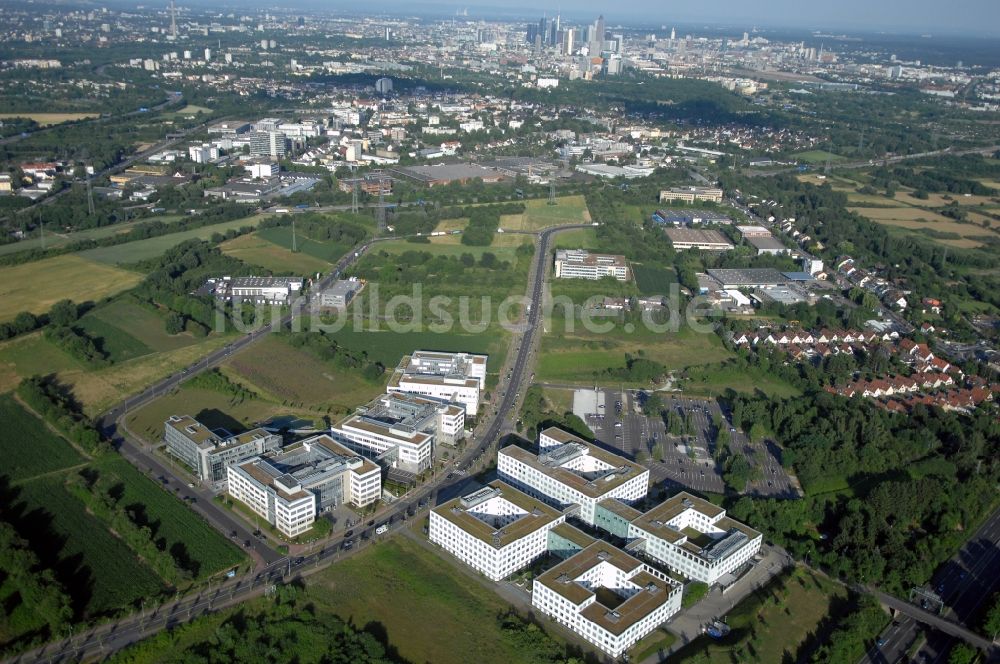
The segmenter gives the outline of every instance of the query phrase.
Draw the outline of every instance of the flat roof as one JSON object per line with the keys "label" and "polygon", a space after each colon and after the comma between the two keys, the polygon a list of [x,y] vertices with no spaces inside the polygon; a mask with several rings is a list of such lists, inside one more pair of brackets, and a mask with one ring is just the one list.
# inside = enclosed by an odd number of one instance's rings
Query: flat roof
{"label": "flat roof", "polygon": [[604,564],[613,565],[627,574],[631,573],[630,583],[641,588],[613,609],[595,600],[580,612],[582,616],[617,636],[666,602],[672,593],[681,591],[679,584],[662,580],[643,569],[643,563],[625,552],[603,541],[597,541],[541,575],[534,581],[544,585],[578,606],[596,594],[575,580],[595,567]]}
{"label": "flat roof", "polygon": [[663,230],[673,244],[684,243],[711,244],[723,244],[731,248],[733,245],[727,237],[718,231],[709,229],[667,228]]}
{"label": "flat roof", "polygon": [[775,285],[785,283],[790,280],[774,268],[713,268],[707,270],[708,275],[722,284],[744,285],[771,284]]}
{"label": "flat roof", "polygon": [[584,548],[589,546],[598,540],[575,527],[565,521],[552,528],[552,532]]}
{"label": "flat roof", "polygon": [[[494,480],[483,489],[448,501],[432,510],[439,516],[446,519],[468,534],[498,549],[520,539],[562,517],[562,512],[522,492],[500,480]],[[526,513],[514,521],[497,529],[469,512],[470,508],[494,498],[500,498],[515,505]],[[486,489],[494,489],[492,493]]]}
{"label": "flat roof", "polygon": [[[573,471],[554,464],[550,465],[541,460],[538,455],[517,446],[509,446],[500,450],[499,454],[504,454],[524,463],[591,498],[600,496],[641,474],[649,472],[647,468],[588,443],[574,442],[565,444],[584,445],[587,454],[611,466],[607,475],[596,480],[589,480]],[[565,460],[568,461],[580,455],[574,455]],[[540,456],[549,456],[551,451]]]}
{"label": "flat roof", "polygon": [[397,167],[391,171],[425,182],[464,180],[478,177],[490,180],[501,178],[500,174],[493,170],[471,163],[456,163],[452,164],[443,164]]}
{"label": "flat roof", "polygon": [[571,265],[600,266],[626,267],[627,263],[624,255],[619,255],[592,253],[584,250],[567,250],[561,249],[556,252],[555,260],[567,263]]}
{"label": "flat roof", "polygon": [[626,504],[615,498],[607,498],[596,503],[601,507],[625,519],[626,521],[631,522],[642,516],[642,512],[629,505]]}

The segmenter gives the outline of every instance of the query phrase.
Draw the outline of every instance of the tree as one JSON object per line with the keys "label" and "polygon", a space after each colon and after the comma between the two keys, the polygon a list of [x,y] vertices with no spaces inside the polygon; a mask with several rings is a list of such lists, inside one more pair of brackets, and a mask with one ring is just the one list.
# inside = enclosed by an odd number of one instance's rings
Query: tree
{"label": "tree", "polygon": [[79,313],[77,305],[70,300],[66,299],[54,304],[50,310],[48,315],[50,323],[55,326],[67,326],[71,325],[79,319]]}
{"label": "tree", "polygon": [[185,321],[183,316],[175,312],[170,312],[165,319],[165,330],[167,334],[172,335],[179,334],[184,331]]}
{"label": "tree", "polygon": [[647,396],[643,404],[642,409],[643,413],[648,417],[652,417],[660,414],[665,408],[665,406],[662,398],[658,393],[654,392]]}

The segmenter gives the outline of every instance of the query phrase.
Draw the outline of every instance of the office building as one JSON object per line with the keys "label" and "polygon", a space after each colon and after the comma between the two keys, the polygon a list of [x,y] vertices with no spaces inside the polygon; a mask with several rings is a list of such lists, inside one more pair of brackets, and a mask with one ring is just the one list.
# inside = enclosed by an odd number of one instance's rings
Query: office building
{"label": "office building", "polygon": [[465,412],[464,406],[405,393],[394,392],[378,397],[331,427],[331,435],[339,442],[368,456],[373,457],[388,467],[419,474],[432,466],[436,444],[453,444],[464,436]]}
{"label": "office building", "polygon": [[355,454],[326,435],[319,435],[289,446],[278,452],[252,458],[241,463],[228,466],[228,492],[233,498],[242,502],[288,537],[295,537],[309,530],[319,514],[345,503],[363,507],[376,502],[381,494],[381,471],[377,465]]}
{"label": "office building", "polygon": [[650,470],[553,426],[539,434],[538,454],[517,446],[507,446],[498,452],[498,475],[500,479],[528,493],[561,508],[576,504],[580,508],[574,516],[593,526],[596,504],[606,499],[616,498],[628,505],[647,497]]}
{"label": "office building", "polygon": [[363,282],[355,278],[345,280],[338,280],[331,286],[322,292],[320,296],[320,305],[325,308],[331,308],[341,310],[345,310],[355,296],[363,287]]}
{"label": "office building", "polygon": [[565,521],[565,516],[558,510],[498,480],[477,491],[448,501],[430,511],[429,539],[493,581],[504,579],[546,553],[549,545],[548,532]]}
{"label": "office building", "polygon": [[720,231],[680,228],[666,228],[665,233],[676,250],[697,249],[711,251],[725,251],[733,249],[734,245]]}
{"label": "office building", "polygon": [[276,131],[256,131],[249,134],[249,138],[250,154],[254,156],[267,156],[279,158],[286,155],[288,151],[288,141],[283,133]]}
{"label": "office building", "polygon": [[190,416],[172,415],[165,421],[164,440],[168,452],[176,457],[192,469],[200,480],[218,488],[226,482],[226,468],[230,465],[251,457],[276,450],[281,446],[282,438],[259,427],[238,435],[232,435],[227,432],[215,432]]}
{"label": "office building", "polygon": [[375,84],[376,93],[383,95],[388,95],[392,93],[393,89],[393,82],[391,78],[384,77],[378,79]]}
{"label": "office building", "polygon": [[629,277],[629,270],[625,257],[620,255],[592,254],[584,250],[557,250],[555,257],[555,278],[578,278],[596,280],[606,277],[612,277],[619,281],[627,281]]}
{"label": "office building", "polygon": [[485,387],[487,356],[462,353],[452,353],[428,351],[415,351],[412,355],[404,356],[389,381],[386,392],[405,392],[463,405],[468,415],[476,416],[478,409],[480,394]]}
{"label": "office building", "polygon": [[682,586],[657,570],[611,545],[601,541],[597,541],[543,573],[532,584],[532,606],[571,630],[611,657],[616,658],[679,611],[682,603]]}
{"label": "office building", "polygon": [[723,190],[718,188],[706,187],[680,187],[661,190],[659,196],[659,202],[663,203],[666,202],[679,201],[687,203],[692,203],[696,201],[705,201],[718,203],[722,202],[723,194]]}
{"label": "office building", "polygon": [[711,585],[724,581],[727,575],[736,575],[760,550],[762,538],[760,533],[726,516],[725,510],[711,503],[682,491],[629,523],[627,539],[638,542],[636,549],[685,577]]}

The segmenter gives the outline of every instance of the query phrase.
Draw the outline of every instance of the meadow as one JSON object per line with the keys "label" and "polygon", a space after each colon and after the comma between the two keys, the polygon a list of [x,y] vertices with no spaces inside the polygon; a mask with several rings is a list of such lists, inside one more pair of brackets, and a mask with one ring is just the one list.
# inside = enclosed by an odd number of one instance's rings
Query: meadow
{"label": "meadow", "polygon": [[266,216],[257,215],[170,234],[108,247],[100,247],[83,251],[77,254],[80,258],[108,265],[132,264],[160,256],[168,249],[191,239],[207,240],[215,233],[225,233],[231,229],[235,230],[245,227],[256,227]]}
{"label": "meadow", "polygon": [[0,256],[32,249],[49,249],[58,248],[74,242],[89,240],[97,240],[129,232],[137,225],[151,221],[158,221],[169,224],[186,218],[181,215],[161,215],[132,222],[115,224],[91,229],[76,231],[69,233],[58,233],[46,232],[44,238],[35,237],[12,243],[0,245]]}
{"label": "meadow", "polygon": [[441,664],[493,663],[500,664],[526,664],[544,661],[532,645],[504,632],[497,618],[512,608],[487,587],[466,577],[466,571],[456,568],[461,564],[442,552],[427,549],[403,537],[397,537],[332,566],[309,581],[308,595],[319,609],[336,613],[359,627],[370,626],[383,633],[405,661]]}
{"label": "meadow", "polygon": [[12,320],[20,311],[29,311],[36,314],[47,312],[53,304],[66,298],[79,303],[99,300],[132,287],[142,279],[140,274],[93,262],[79,255],[63,255],[42,260],[0,268],[0,321]]}
{"label": "meadow", "polygon": [[590,223],[591,219],[584,195],[557,197],[557,205],[549,205],[548,199],[533,199],[524,201],[526,209],[524,213],[516,215],[505,215],[501,217],[500,227],[507,231],[519,231],[534,232],[553,226],[573,224]]}
{"label": "meadow", "polygon": [[928,231],[953,234],[961,237],[954,238],[939,238],[928,234],[927,238],[937,242],[961,248],[970,248],[983,245],[976,237],[996,234],[975,224],[962,223],[936,213],[918,208],[908,207],[876,208],[861,208],[855,207],[849,209],[879,224],[917,234]]}
{"label": "meadow", "polygon": [[0,395],[0,419],[4,424],[4,435],[0,437],[0,455],[4,460],[3,469],[0,474],[14,482],[68,468],[84,462],[83,457],[67,442],[55,434],[40,420],[28,411],[9,394]]}
{"label": "meadow", "polygon": [[355,332],[350,326],[330,335],[338,344],[352,351],[366,353],[369,359],[380,362],[390,370],[397,366],[403,355],[409,354],[416,350],[430,350],[477,353],[489,355],[487,366],[489,372],[493,373],[498,372],[503,362],[506,351],[507,333],[493,325],[485,331],[477,334],[468,334],[459,332],[437,333],[429,331],[421,332],[398,333],[387,330],[375,332],[371,331]]}
{"label": "meadow", "polygon": [[200,340],[187,333],[172,335],[167,334],[165,328],[165,318],[159,312],[134,300],[130,295],[126,295],[96,309],[82,318],[81,323],[85,326],[89,318],[96,318],[125,332],[154,352],[170,351],[199,343]]}
{"label": "meadow", "polygon": [[53,125],[100,117],[100,113],[47,113],[43,112],[35,113],[25,113],[0,113],[0,120],[18,118],[25,118],[34,121],[40,126],[45,127]]}
{"label": "meadow", "polygon": [[705,396],[722,396],[728,389],[750,394],[760,391],[772,397],[783,398],[801,396],[801,391],[796,387],[773,375],[754,367],[739,368],[729,363],[722,363],[688,368],[689,379],[679,385],[685,394]]}
{"label": "meadow", "polygon": [[802,162],[809,164],[825,164],[828,160],[832,163],[845,160],[843,156],[821,150],[808,150],[791,155]]}
{"label": "meadow", "polygon": [[302,251],[294,252],[263,237],[258,232],[235,238],[224,243],[220,247],[224,253],[250,264],[259,266],[276,273],[292,273],[302,275],[328,271],[332,265],[329,261],[318,258]]}
{"label": "meadow", "polygon": [[[327,267],[337,262],[352,249],[352,246],[335,243],[331,241],[318,241],[307,237],[300,232],[296,234],[295,243],[297,254],[303,254],[328,264]],[[291,252],[293,244],[293,236],[291,227],[272,227],[263,229],[257,232],[256,236]]]}

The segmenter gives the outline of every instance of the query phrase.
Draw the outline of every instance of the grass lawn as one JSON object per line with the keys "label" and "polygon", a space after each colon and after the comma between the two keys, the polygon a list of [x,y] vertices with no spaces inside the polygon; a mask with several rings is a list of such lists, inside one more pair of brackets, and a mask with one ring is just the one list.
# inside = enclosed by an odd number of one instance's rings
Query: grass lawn
{"label": "grass lawn", "polygon": [[109,247],[100,247],[83,251],[76,255],[88,260],[111,265],[130,264],[160,256],[168,249],[191,239],[208,239],[215,233],[224,233],[231,229],[238,229],[246,226],[255,227],[266,217],[261,214],[240,219],[228,221],[199,228]]}
{"label": "grass lawn", "polygon": [[662,650],[665,650],[672,646],[677,639],[675,635],[663,629],[657,629],[635,644],[631,650],[631,661],[641,662]]}
{"label": "grass lawn", "polygon": [[223,365],[226,372],[235,375],[239,381],[264,398],[280,403],[310,408],[321,408],[329,412],[347,412],[373,398],[384,390],[384,381],[368,382],[357,371],[340,369],[329,363],[325,363],[305,351],[293,348],[276,336],[269,336],[234,355]]}
{"label": "grass lawn", "polygon": [[672,284],[677,283],[677,274],[674,268],[665,268],[640,264],[632,264],[632,268],[639,293],[643,295],[668,295]]}
{"label": "grass lawn", "polygon": [[260,266],[268,270],[279,273],[288,272],[303,275],[319,272],[325,272],[331,267],[331,263],[301,251],[296,253],[262,237],[255,233],[234,238],[222,244],[221,249],[225,254],[233,256],[247,263]]}
{"label": "grass lawn", "polygon": [[47,312],[56,301],[68,299],[78,302],[96,301],[132,287],[142,279],[140,274],[93,262],[76,255],[63,255],[52,258],[0,268],[0,321],[12,320],[20,311],[29,311],[36,314]]}
{"label": "grass lawn", "polygon": [[12,502],[15,519],[23,523],[21,530],[45,565],[54,569],[57,577],[70,592],[78,614],[88,617],[138,603],[139,599],[156,595],[164,589],[164,584],[154,572],[140,561],[124,542],[111,534],[100,521],[88,514],[83,504],[64,489],[62,477],[48,477],[28,482],[18,487],[20,493]]}
{"label": "grass lawn", "polygon": [[67,442],[47,428],[44,423],[23,407],[10,394],[0,395],[0,418],[4,423],[4,435],[0,437],[0,453],[4,460],[3,469],[0,473],[14,482],[28,478],[74,466],[83,462],[83,457]]}
{"label": "grass lawn", "polygon": [[[531,244],[531,239],[522,235],[514,235],[506,236],[502,234],[494,235],[494,245],[488,246],[470,246],[461,244],[460,240],[461,236],[440,236],[432,238],[430,243],[415,243],[402,240],[390,240],[376,243],[369,251],[374,252],[384,251],[391,254],[401,254],[409,251],[426,252],[433,255],[460,256],[465,253],[470,254],[478,261],[484,253],[493,253],[499,261],[509,261],[513,264],[517,263],[516,247],[522,244]],[[508,238],[512,243],[507,243]]]}
{"label": "grass lawn", "polygon": [[532,648],[508,636],[500,627],[497,617],[511,609],[499,596],[466,576],[446,554],[430,551],[403,537],[397,537],[333,566],[313,578],[308,587],[308,595],[320,609],[336,613],[358,627],[378,625],[403,659],[412,662],[432,662],[436,664],[518,664],[542,661]]}
{"label": "grass lawn", "polygon": [[732,630],[728,636],[716,642],[703,635],[670,659],[674,663],[696,662],[708,664],[729,664],[734,661],[741,661],[741,654],[745,655],[751,634],[756,632],[757,638],[753,646],[756,653],[755,662],[808,661],[808,655],[820,635],[826,632],[825,619],[841,610],[847,600],[847,590],[833,582],[812,572],[797,568],[779,581],[757,591],[734,609],[726,619]]}
{"label": "grass lawn", "polygon": [[169,114],[185,115],[205,113],[212,113],[214,110],[201,106],[189,104]]}
{"label": "grass lawn", "polygon": [[[107,321],[103,318],[91,315],[82,317],[75,327],[83,330],[88,336],[92,338],[99,349],[103,352],[114,362],[121,362],[151,353],[152,349],[124,330]],[[127,322],[126,318],[121,322]]]}
{"label": "grass lawn", "polygon": [[543,396],[548,403],[552,411],[560,414],[568,412],[572,412],[574,391],[569,389],[553,388],[544,387],[543,390]]}
{"label": "grass lawn", "polygon": [[589,223],[591,219],[585,198],[582,194],[573,196],[557,197],[557,205],[549,205],[547,199],[535,199],[524,201],[526,208],[524,213],[516,215],[505,215],[501,217],[500,227],[508,231],[537,231],[552,226],[582,223]]}
{"label": "grass lawn", "polygon": [[594,249],[598,247],[598,241],[595,228],[581,229],[569,230],[557,233],[554,237],[551,246],[554,249]]}
{"label": "grass lawn", "polygon": [[746,393],[753,393],[759,390],[770,396],[779,398],[801,396],[801,391],[794,386],[755,367],[741,369],[724,364],[691,368],[691,379],[681,383],[680,387],[686,394],[710,396],[720,396],[728,389]]}
{"label": "grass lawn", "polygon": [[[348,245],[337,244],[332,242],[320,242],[304,236],[301,232],[296,234],[295,243],[298,253],[317,260],[327,264],[334,264],[350,251],[352,247]],[[291,227],[273,227],[260,230],[255,235],[259,238],[267,241],[291,253],[293,236]]]}
{"label": "grass lawn", "polygon": [[834,163],[846,159],[843,156],[821,150],[811,150],[793,154],[798,160],[810,164],[824,164],[828,161]]}
{"label": "grass lawn", "polygon": [[[540,360],[537,372],[537,381],[589,385],[607,383],[609,379],[598,378],[594,375],[608,369],[624,367],[626,354],[643,357],[662,364],[671,370],[722,361],[729,356],[716,334],[698,334],[686,326],[676,333],[654,333],[641,326],[629,334],[619,326],[607,334],[586,332],[578,320],[574,332],[564,331],[564,321],[557,318],[551,321],[542,342]],[[619,384],[618,379],[610,379],[610,383]]]}

